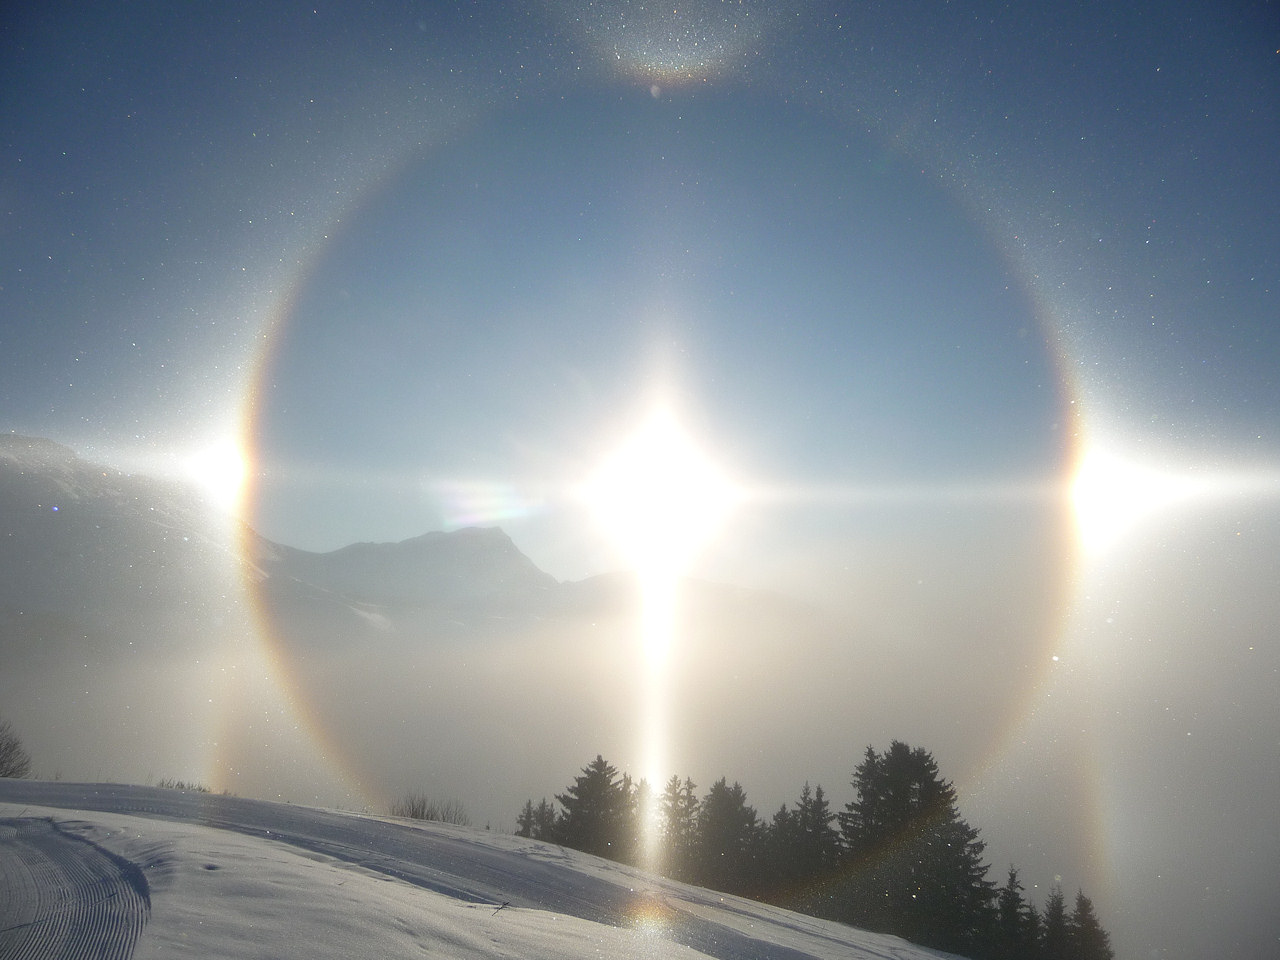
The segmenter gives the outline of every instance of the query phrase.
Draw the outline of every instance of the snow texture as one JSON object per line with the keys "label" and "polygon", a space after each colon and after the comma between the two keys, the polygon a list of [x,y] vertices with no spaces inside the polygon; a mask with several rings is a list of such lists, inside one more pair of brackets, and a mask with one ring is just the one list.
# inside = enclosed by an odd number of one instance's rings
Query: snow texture
{"label": "snow texture", "polygon": [[925,960],[946,956],[905,942],[690,886],[550,844],[464,828],[156,788],[0,780],[0,956],[87,960],[91,958],[347,958],[353,956],[581,960],[601,958],[714,957],[720,960]]}

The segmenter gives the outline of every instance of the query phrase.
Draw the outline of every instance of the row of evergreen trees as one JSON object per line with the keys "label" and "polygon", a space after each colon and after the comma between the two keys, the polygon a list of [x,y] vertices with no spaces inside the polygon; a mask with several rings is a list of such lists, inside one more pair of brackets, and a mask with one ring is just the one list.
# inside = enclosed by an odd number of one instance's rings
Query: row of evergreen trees
{"label": "row of evergreen trees", "polygon": [[[598,755],[555,802],[527,800],[518,820],[519,835],[547,840],[622,862],[647,865],[675,879],[746,896],[983,960],[1113,960],[1108,936],[1082,891],[1068,913],[1061,889],[1054,886],[1042,910],[1025,897],[1014,866],[1000,889],[987,876],[979,832],[960,818],[953,784],[942,778],[930,752],[895,740],[882,754],[869,747],[853,775],[856,799],[834,813],[821,787],[804,786],[793,808],[784,805],[767,821],[757,815],[740,784],[718,780],[700,800],[693,781],[673,776],[655,799],[644,781],[636,783]],[[646,816],[656,832],[657,843],[646,850]]]}

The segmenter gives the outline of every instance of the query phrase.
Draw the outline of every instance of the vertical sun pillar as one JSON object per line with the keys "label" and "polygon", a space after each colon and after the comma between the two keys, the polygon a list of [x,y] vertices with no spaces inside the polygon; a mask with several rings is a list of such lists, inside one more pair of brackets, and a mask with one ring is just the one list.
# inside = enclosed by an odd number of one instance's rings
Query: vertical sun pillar
{"label": "vertical sun pillar", "polygon": [[709,539],[741,497],[739,491],[690,439],[667,408],[658,408],[600,466],[583,486],[583,495],[606,533],[613,539],[638,580],[641,608],[638,626],[642,707],[638,719],[640,774],[650,785],[650,809],[644,812],[643,863],[654,867],[658,853],[657,816],[658,793],[668,775],[669,667],[674,645],[678,640],[676,611],[679,581],[698,549]]}

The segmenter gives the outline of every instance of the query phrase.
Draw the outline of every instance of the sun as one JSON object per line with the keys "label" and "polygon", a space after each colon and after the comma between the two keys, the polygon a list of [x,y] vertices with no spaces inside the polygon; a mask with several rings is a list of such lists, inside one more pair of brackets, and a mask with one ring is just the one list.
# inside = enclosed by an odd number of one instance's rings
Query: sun
{"label": "sun", "polygon": [[642,425],[600,464],[579,491],[600,525],[624,555],[629,565],[645,577],[677,576],[684,571],[697,552],[708,541],[743,497],[737,485],[697,446],[670,411],[662,407],[652,412]]}
{"label": "sun", "polygon": [[1255,476],[1245,473],[1206,474],[1161,468],[1110,452],[1105,447],[1096,447],[1087,451],[1081,459],[1071,486],[1071,499],[1080,545],[1086,553],[1097,554],[1114,545],[1153,515],[1190,502],[1222,500],[1252,492],[1261,487]]}
{"label": "sun", "polygon": [[232,440],[222,440],[197,449],[183,460],[184,473],[203,490],[209,500],[224,510],[233,512],[238,508],[248,473],[247,461],[240,444]]}

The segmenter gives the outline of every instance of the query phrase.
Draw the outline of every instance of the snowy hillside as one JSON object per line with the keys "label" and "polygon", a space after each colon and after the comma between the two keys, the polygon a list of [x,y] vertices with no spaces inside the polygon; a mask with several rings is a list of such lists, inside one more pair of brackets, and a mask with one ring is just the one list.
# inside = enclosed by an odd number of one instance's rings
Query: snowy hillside
{"label": "snowy hillside", "polygon": [[712,957],[722,960],[925,960],[948,956],[904,942],[692,887],[546,843],[451,826],[401,821],[214,795],[135,787],[0,780],[0,878],[7,893],[0,922],[0,954],[13,960],[57,956],[68,960],[232,957],[282,960],[349,957],[538,958],[545,960]]}

